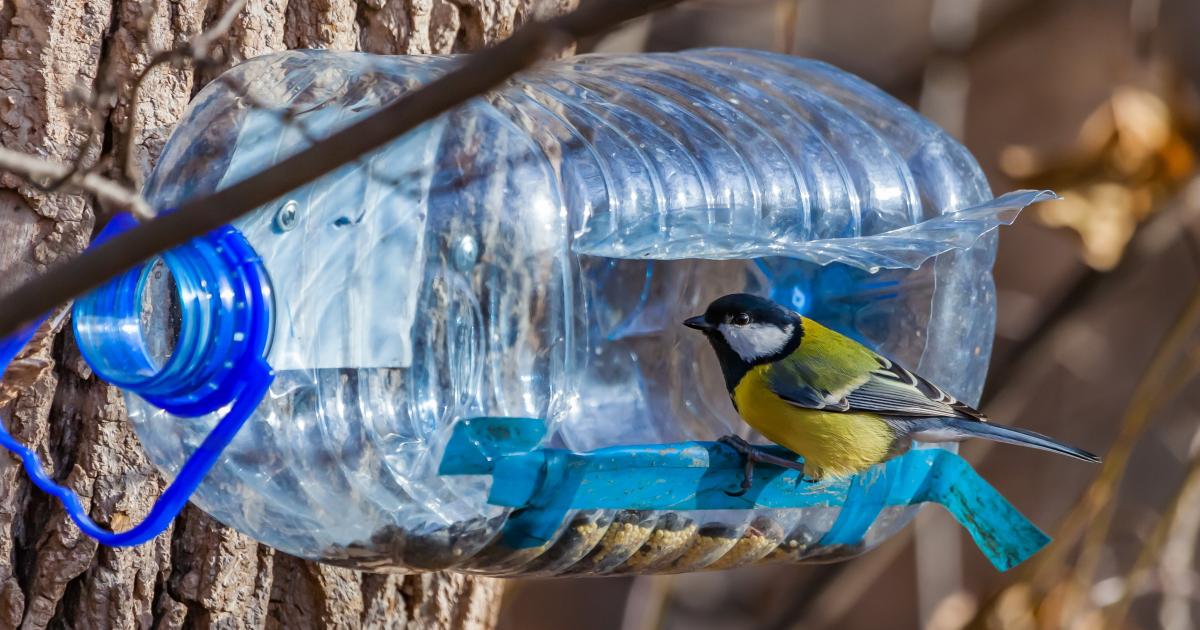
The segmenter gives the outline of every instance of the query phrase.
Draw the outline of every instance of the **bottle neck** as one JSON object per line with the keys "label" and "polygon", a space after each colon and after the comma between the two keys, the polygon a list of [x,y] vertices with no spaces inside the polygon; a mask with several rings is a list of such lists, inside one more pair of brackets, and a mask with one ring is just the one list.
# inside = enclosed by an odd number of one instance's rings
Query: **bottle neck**
{"label": "bottle neck", "polygon": [[[76,301],[73,312],[73,322],[78,348],[95,373],[106,381],[137,394],[158,407],[178,415],[195,416],[213,412],[237,399],[251,365],[263,363],[269,350],[272,331],[273,296],[269,278],[257,254],[237,229],[227,226],[163,253],[160,257],[136,267]],[[166,359],[152,348],[169,348]]]}

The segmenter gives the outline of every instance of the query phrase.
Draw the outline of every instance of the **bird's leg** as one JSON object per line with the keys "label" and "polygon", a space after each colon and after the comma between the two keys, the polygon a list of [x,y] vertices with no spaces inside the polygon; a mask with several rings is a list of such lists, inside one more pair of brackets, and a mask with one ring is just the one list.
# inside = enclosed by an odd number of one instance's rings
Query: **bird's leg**
{"label": "bird's leg", "polygon": [[803,474],[805,467],[803,463],[769,453],[747,442],[742,438],[736,435],[728,435],[719,439],[718,441],[729,446],[754,461],[771,464],[783,468],[797,471]]}
{"label": "bird's leg", "polygon": [[745,458],[743,479],[738,492],[725,492],[731,496],[741,496],[749,490],[753,482],[753,466],[755,462],[769,463],[787,469],[795,470],[800,473],[800,477],[804,476],[804,467],[803,463],[796,462],[785,458],[761,451],[737,435],[727,435],[719,438],[718,442],[736,451]]}
{"label": "bird's leg", "polygon": [[758,453],[752,446],[739,436],[735,435],[727,435],[719,438],[718,442],[734,450],[743,456],[744,462],[744,472],[743,479],[740,486],[740,490],[736,492],[724,491],[727,495],[735,497],[744,495],[752,485],[753,473],[754,455]]}

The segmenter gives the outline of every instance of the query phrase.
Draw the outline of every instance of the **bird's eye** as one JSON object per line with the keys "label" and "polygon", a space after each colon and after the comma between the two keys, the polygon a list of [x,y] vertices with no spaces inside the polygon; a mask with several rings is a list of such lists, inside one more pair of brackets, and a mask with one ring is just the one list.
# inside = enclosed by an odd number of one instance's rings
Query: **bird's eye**
{"label": "bird's eye", "polygon": [[747,325],[751,322],[751,318],[748,314],[744,313],[738,313],[733,317],[732,322],[736,325],[742,326]]}

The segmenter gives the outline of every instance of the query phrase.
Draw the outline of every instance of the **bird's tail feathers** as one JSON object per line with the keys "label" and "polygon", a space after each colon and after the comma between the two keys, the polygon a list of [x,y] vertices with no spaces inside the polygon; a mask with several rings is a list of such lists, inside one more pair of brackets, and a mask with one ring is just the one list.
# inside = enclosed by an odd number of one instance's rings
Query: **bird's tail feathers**
{"label": "bird's tail feathers", "polygon": [[926,423],[930,425],[928,429],[917,428],[910,435],[919,441],[947,441],[947,433],[955,433],[960,435],[959,439],[969,437],[976,437],[1009,444],[1029,447],[1061,454],[1094,463],[1100,463],[1100,458],[1094,454],[1068,445],[1041,434],[1024,429],[973,420],[953,418],[945,418],[934,420],[918,420],[913,423]]}

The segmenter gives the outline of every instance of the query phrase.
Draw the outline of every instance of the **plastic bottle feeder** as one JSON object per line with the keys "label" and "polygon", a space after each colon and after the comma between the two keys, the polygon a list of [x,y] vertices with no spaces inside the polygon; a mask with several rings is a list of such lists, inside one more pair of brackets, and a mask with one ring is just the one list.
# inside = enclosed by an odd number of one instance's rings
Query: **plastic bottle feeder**
{"label": "plastic bottle feeder", "polygon": [[[884,353],[967,401],[978,402],[989,357],[994,325],[994,229],[1049,193],[1017,192],[994,199],[973,156],[946,133],[870,84],[822,63],[753,51],[714,49],[671,54],[589,55],[543,65],[216,232],[166,253],[76,302],[73,322],[79,348],[98,376],[125,389],[130,419],[150,458],[174,483],[148,519],[131,532],[112,534],[90,522],[71,494],[44,477],[32,454],[4,435],[42,487],[58,494],[85,531],[108,544],[137,544],[157,535],[189,498],[219,521],[290,554],[367,570],[452,569],[498,575],[590,575],[694,571],[773,561],[824,561],[859,554],[901,530],[926,501],[947,506],[1001,570],[1019,563],[1048,540],[947,447],[918,449],[852,479],[807,483],[788,470],[760,465],[749,493],[731,498],[742,477],[741,459],[714,439],[745,429],[728,400],[716,361],[702,338],[679,324],[719,295],[738,291],[767,295]],[[201,91],[165,148],[144,193],[158,209],[231,185],[455,67],[455,57],[389,57],[325,52],[288,52],[246,61]],[[4,365],[25,341],[19,336],[0,349]],[[106,233],[129,227],[122,217]]]}

